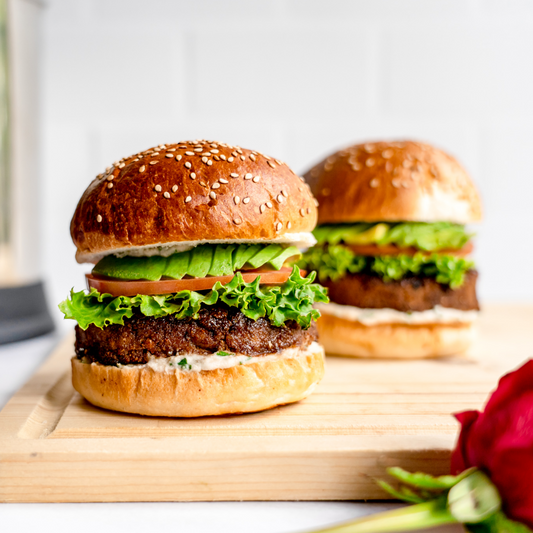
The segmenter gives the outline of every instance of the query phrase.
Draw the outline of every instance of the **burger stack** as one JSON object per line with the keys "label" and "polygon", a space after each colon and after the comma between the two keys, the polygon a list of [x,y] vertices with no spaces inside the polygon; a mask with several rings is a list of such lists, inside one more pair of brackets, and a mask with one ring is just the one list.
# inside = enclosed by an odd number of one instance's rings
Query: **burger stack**
{"label": "burger stack", "polygon": [[416,142],[377,142],[356,145],[333,154],[304,175],[319,203],[318,226],[314,233],[318,244],[307,252],[299,263],[302,268],[318,272],[319,281],[328,288],[331,304],[317,304],[323,316],[319,322],[320,339],[328,353],[348,356],[409,358],[445,356],[464,352],[471,343],[479,306],[476,294],[477,271],[469,255],[472,251],[472,234],[465,225],[481,220],[480,199],[468,175],[455,159],[432,146]]}
{"label": "burger stack", "polygon": [[314,282],[314,272],[306,276],[293,264],[303,250],[316,242],[311,233],[317,221],[317,206],[307,184],[282,162],[258,152],[222,143],[203,140],[158,146],[116,162],[90,184],[78,204],[71,223],[71,236],[76,246],[78,262],[95,264],[87,279],[88,291],[74,292],[59,306],[67,318],[76,320],[75,355],[72,359],[73,385],[79,393],[96,406],[125,412],[161,416],[202,416],[257,411],[300,400],[311,393],[324,374],[324,352],[317,340],[316,320],[320,314],[314,305],[327,302],[326,290]]}

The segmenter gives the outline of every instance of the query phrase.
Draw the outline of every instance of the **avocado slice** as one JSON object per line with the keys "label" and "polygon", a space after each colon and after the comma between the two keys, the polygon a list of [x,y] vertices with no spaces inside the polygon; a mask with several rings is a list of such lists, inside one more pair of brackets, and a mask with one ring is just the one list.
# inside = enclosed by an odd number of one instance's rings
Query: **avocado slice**
{"label": "avocado slice", "polygon": [[193,277],[205,277],[210,270],[214,253],[214,247],[211,245],[202,245],[195,248],[191,251],[191,257],[188,269],[188,274]]}
{"label": "avocado slice", "polygon": [[221,276],[233,274],[233,266],[232,255],[233,251],[236,247],[236,245],[217,245],[215,249],[211,266],[208,275],[211,276]]}
{"label": "avocado slice", "polygon": [[189,265],[191,257],[190,251],[185,251],[187,252],[176,253],[170,256],[168,260],[164,274],[166,276],[175,279],[182,279],[188,272]]}
{"label": "avocado slice", "polygon": [[127,280],[144,279],[152,281],[157,281],[163,276],[167,262],[167,258],[159,256],[143,257],[134,257],[130,256],[119,258],[113,255],[108,255],[95,265],[92,272],[98,274],[114,278]]}
{"label": "avocado slice", "polygon": [[258,253],[248,260],[248,264],[254,268],[258,268],[271,260],[281,253],[282,249],[282,246],[278,244],[270,244],[258,252]]}

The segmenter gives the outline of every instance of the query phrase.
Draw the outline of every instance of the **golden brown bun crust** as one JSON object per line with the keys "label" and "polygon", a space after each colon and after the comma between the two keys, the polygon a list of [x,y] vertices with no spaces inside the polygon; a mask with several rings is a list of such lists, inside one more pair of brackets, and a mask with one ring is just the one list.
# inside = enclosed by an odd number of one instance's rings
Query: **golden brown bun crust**
{"label": "golden brown bun crust", "polygon": [[365,326],[358,322],[344,319],[330,315],[323,314],[317,322],[319,330],[320,340],[328,355],[339,355],[353,357],[403,359],[435,358],[460,354],[467,350],[474,340],[474,330],[472,324],[429,324],[425,325],[381,324],[370,326]]}
{"label": "golden brown bun crust", "polygon": [[309,395],[324,375],[324,351],[319,345],[312,353],[295,357],[214,370],[197,372],[177,371],[173,373],[156,372],[149,368],[144,369],[107,366],[96,363],[88,364],[80,362],[76,357],[72,358],[72,378],[74,388],[92,404],[108,409],[151,416],[194,417],[254,412],[301,400]]}
{"label": "golden brown bun crust", "polygon": [[241,239],[247,240],[276,238],[285,233],[311,232],[316,224],[317,212],[314,200],[307,185],[285,163],[254,151],[215,142],[197,141],[160,146],[118,161],[91,183],[80,199],[71,223],[71,236],[78,249],[77,257],[81,262],[86,254],[109,253],[113,250],[131,247],[206,239],[214,240]]}
{"label": "golden brown bun crust", "polygon": [[305,176],[320,205],[318,223],[394,221],[422,221],[427,222],[448,221],[463,224],[479,221],[482,215],[480,198],[469,176],[456,160],[442,151],[429,145],[417,142],[406,141],[402,142],[377,142],[356,145],[335,153],[311,169]]}

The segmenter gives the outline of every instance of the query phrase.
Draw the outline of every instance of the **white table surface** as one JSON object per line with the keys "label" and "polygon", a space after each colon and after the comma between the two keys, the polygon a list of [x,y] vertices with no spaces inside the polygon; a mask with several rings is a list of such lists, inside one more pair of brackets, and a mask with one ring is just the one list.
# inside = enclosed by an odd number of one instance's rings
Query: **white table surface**
{"label": "white table surface", "polygon": [[[166,503],[16,504],[0,504],[0,531],[15,533],[39,532],[70,533],[122,533],[156,533],[169,531],[175,533],[284,533],[303,532],[368,514],[398,507],[398,504],[349,502],[220,502]],[[52,350],[60,338],[53,334],[22,342],[0,346],[0,409],[32,374]],[[447,526],[431,530],[437,533],[458,533],[463,530],[458,526]]]}

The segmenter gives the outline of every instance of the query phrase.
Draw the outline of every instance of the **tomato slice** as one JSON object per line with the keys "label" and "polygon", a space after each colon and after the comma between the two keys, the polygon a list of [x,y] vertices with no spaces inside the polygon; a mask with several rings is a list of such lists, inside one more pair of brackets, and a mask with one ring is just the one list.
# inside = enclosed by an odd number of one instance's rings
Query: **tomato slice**
{"label": "tomato slice", "polygon": [[[179,280],[165,279],[157,281],[145,281],[133,280],[129,281],[119,280],[91,274],[86,274],[88,289],[94,288],[101,293],[108,293],[114,296],[134,296],[138,294],[149,295],[157,295],[175,293],[184,290],[198,291],[209,290],[219,281],[224,285],[228,283],[233,279],[234,275],[184,279]],[[244,281],[248,283],[253,281],[260,275],[260,284],[279,285],[287,281],[292,271],[292,268],[283,268],[278,271],[265,271],[261,269],[241,271]],[[301,275],[305,275],[305,271],[301,271]]]}
{"label": "tomato slice", "polygon": [[413,255],[420,252],[426,255],[430,255],[436,253],[443,255],[465,256],[469,254],[473,251],[473,243],[469,242],[459,249],[443,249],[433,252],[424,252],[413,247],[401,248],[395,245],[378,245],[374,244],[362,245],[348,245],[353,252],[359,255],[368,256],[391,255],[396,255],[400,254]]}

